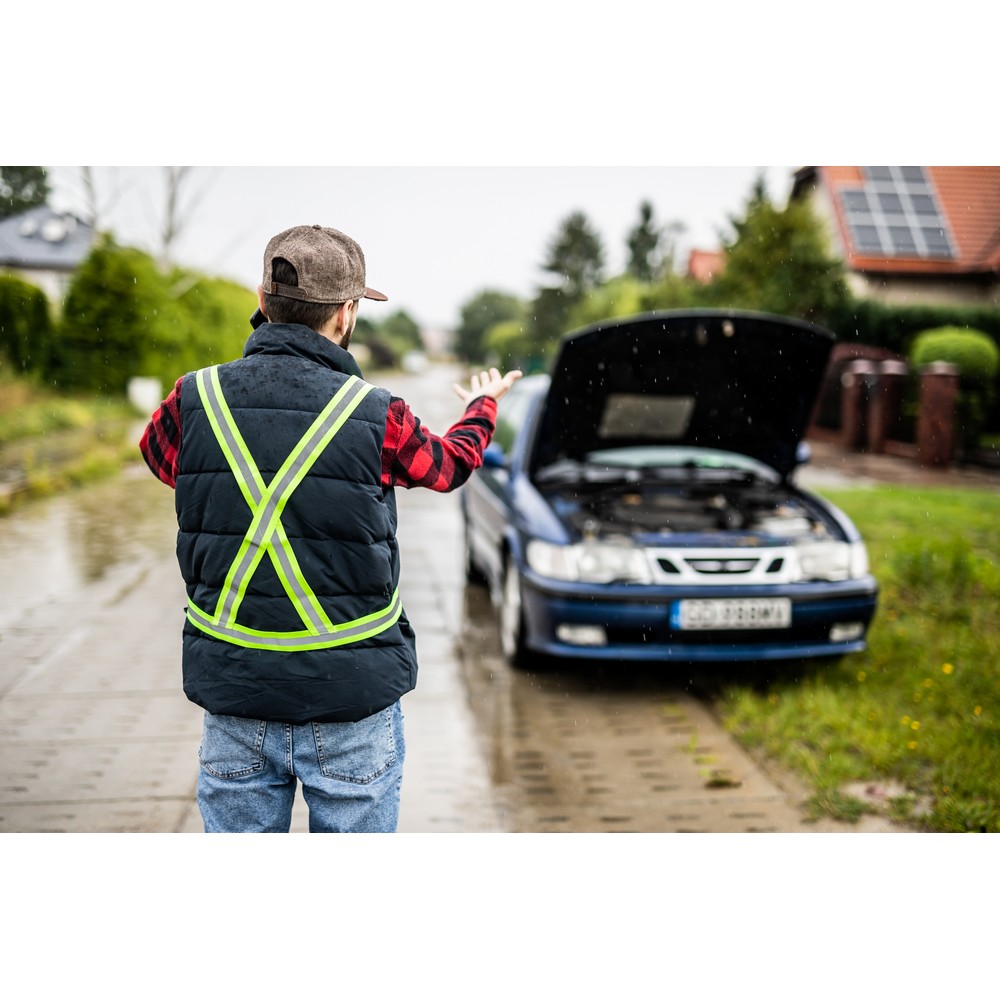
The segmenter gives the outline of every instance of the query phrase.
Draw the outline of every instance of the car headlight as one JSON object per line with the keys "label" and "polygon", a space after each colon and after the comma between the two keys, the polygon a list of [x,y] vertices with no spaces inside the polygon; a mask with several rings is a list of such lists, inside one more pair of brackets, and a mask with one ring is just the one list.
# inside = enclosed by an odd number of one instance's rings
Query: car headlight
{"label": "car headlight", "polygon": [[850,575],[852,579],[860,578],[868,574],[869,570],[869,562],[866,547],[863,542],[858,541],[850,544]]}
{"label": "car headlight", "polygon": [[866,548],[862,542],[849,543],[834,541],[805,542],[797,546],[801,575],[803,579],[810,579],[834,581],[860,578],[868,572],[868,562]]}
{"label": "car headlight", "polygon": [[651,583],[651,574],[644,552],[631,545],[588,542],[571,545],[558,545],[534,539],[527,545],[526,556],[529,567],[540,575],[559,580],[600,583],[622,582]]}

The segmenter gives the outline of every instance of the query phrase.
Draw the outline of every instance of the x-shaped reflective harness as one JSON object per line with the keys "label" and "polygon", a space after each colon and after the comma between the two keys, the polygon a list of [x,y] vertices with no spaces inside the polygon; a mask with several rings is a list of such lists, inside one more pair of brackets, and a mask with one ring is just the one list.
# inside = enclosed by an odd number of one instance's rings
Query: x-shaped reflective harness
{"label": "x-shaped reflective harness", "polygon": [[[215,436],[253,516],[225,580],[212,616],[189,601],[187,616],[194,626],[215,638],[249,648],[292,651],[326,648],[355,642],[377,634],[391,627],[400,617],[401,605],[397,589],[387,607],[364,617],[343,623],[333,624],[305,580],[280,519],[289,497],[373,386],[352,375],[336,393],[289,454],[269,484],[265,484],[234,419],[223,394],[216,366],[196,372],[198,391]],[[304,626],[303,630],[282,632],[261,631],[237,624],[236,617],[249,583],[265,553],[271,558],[275,571]]]}

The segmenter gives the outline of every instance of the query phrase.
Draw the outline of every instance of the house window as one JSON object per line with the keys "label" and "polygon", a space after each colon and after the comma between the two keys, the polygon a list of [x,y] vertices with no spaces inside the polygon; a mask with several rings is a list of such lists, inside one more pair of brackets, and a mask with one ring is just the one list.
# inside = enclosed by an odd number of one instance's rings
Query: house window
{"label": "house window", "polygon": [[890,257],[954,259],[955,254],[945,220],[938,207],[933,186],[922,166],[879,166],[863,168],[864,182],[861,188],[841,189],[838,193],[845,213],[853,251],[857,253]]}

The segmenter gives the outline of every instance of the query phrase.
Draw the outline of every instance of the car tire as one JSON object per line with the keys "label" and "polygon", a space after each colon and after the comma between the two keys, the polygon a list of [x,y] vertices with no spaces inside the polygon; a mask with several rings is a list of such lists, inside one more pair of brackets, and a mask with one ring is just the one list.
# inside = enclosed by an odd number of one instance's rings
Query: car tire
{"label": "car tire", "polygon": [[525,669],[535,665],[537,660],[526,648],[524,640],[524,620],[520,572],[512,556],[508,554],[505,561],[503,582],[498,614],[501,649],[507,662],[514,668]]}

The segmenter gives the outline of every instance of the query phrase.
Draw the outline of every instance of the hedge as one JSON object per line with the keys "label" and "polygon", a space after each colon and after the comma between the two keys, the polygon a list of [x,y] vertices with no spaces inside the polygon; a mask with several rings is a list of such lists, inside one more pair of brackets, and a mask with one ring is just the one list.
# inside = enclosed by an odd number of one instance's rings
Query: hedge
{"label": "hedge", "polygon": [[13,275],[0,273],[0,363],[21,375],[45,369],[53,349],[53,326],[47,297],[41,289]]}

